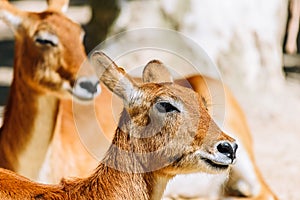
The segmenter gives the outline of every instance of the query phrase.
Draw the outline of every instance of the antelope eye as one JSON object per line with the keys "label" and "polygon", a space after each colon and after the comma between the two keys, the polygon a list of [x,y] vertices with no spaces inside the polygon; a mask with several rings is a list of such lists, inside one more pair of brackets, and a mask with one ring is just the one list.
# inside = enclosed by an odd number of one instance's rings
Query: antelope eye
{"label": "antelope eye", "polygon": [[36,42],[42,45],[47,45],[48,44],[54,47],[58,45],[53,42],[53,41],[45,39],[40,38],[36,38],[35,41]]}
{"label": "antelope eye", "polygon": [[59,46],[58,45],[58,37],[54,34],[47,32],[42,31],[38,33],[37,33],[35,37],[34,38],[34,39],[37,44],[44,45],[49,45],[53,47]]}
{"label": "antelope eye", "polygon": [[170,103],[168,102],[160,102],[155,105],[155,106],[157,110],[161,113],[177,112],[181,113],[179,112],[181,111]]}

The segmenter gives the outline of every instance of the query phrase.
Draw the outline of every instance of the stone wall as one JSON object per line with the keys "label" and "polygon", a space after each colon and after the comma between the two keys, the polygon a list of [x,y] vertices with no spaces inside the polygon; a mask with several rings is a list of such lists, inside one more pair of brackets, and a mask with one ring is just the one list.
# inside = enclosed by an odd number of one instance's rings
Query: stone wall
{"label": "stone wall", "polygon": [[245,0],[229,0],[225,1],[217,0],[154,0],[152,1],[122,1],[122,8],[119,17],[111,29],[111,34],[117,33],[121,31],[145,27],[156,27],[174,29],[186,35],[199,44],[207,53],[218,66],[225,81],[233,87],[241,84],[249,89],[254,89],[258,88],[267,89],[272,89],[280,87],[284,78],[282,72],[282,43],[287,15],[287,0],[253,0],[249,1]]}

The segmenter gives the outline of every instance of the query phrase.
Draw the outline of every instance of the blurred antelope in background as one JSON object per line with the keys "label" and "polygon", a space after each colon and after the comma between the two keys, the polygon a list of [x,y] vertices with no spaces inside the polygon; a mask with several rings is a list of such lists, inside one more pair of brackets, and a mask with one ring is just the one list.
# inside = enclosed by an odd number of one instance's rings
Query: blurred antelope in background
{"label": "blurred antelope in background", "polygon": [[6,22],[15,34],[14,74],[8,101],[5,111],[3,125],[0,131],[0,166],[17,172],[33,179],[37,178],[39,169],[44,161],[47,151],[57,127],[60,126],[61,114],[60,99],[75,97],[79,99],[90,99],[95,95],[81,86],[83,83],[97,85],[97,80],[95,83],[84,78],[84,81],[76,81],[77,72],[86,57],[82,42],[83,36],[83,32],[80,26],[73,22],[63,15],[62,11],[68,3],[68,1],[48,1],[48,9],[42,13],[24,12],[19,10],[8,2],[2,0],[0,3],[0,18]]}

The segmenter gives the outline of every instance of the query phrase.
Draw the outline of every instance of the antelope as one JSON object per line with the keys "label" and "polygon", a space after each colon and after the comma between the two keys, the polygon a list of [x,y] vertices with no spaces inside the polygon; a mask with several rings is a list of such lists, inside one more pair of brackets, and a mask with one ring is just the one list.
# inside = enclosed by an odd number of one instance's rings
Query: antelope
{"label": "antelope", "polygon": [[[80,26],[64,16],[62,12],[67,2],[63,4],[59,1],[48,1],[48,8],[45,12],[39,13],[24,12],[19,10],[6,1],[1,0],[0,3],[0,18],[6,22],[14,32],[15,38],[14,76],[10,91],[8,103],[5,109],[4,120],[0,132],[0,166],[17,172],[31,178],[37,178],[39,170],[43,163],[52,138],[57,126],[60,126],[61,116],[60,99],[74,97],[80,100],[91,100],[98,91],[91,91],[84,87],[88,84],[93,85],[97,88],[98,80],[87,79],[87,77],[77,78],[77,71],[86,57],[82,43],[82,38],[83,32]],[[65,34],[71,32],[75,34]]]}
{"label": "antelope", "polygon": [[[106,87],[101,87],[101,94],[94,100],[95,106],[87,104],[81,105],[68,99],[58,99],[52,88],[48,89],[42,83],[45,96],[50,91],[45,100],[56,99],[54,104],[40,105],[43,109],[24,115],[18,113],[26,114],[25,110],[12,112],[17,109],[13,106],[7,106],[6,117],[13,114],[14,118],[19,117],[23,122],[22,126],[15,121],[6,119],[5,123],[7,131],[2,131],[0,138],[0,165],[32,179],[47,183],[57,183],[61,178],[73,176],[80,177],[86,177],[97,167],[98,161],[89,152],[82,143],[77,131],[74,119],[73,107],[74,103],[82,115],[76,122],[85,132],[85,136],[91,139],[91,146],[95,146],[97,151],[108,149],[102,145],[102,141],[113,138],[112,134],[116,126],[111,107],[112,95]],[[16,47],[15,54],[14,79],[21,80],[25,70],[42,75],[51,71],[51,66],[55,69],[58,65],[51,65],[51,63],[66,63],[63,69],[74,75],[86,57],[81,41],[82,33],[78,25],[71,22],[62,13],[67,7],[68,1],[48,1],[49,7],[44,13],[31,13],[18,10],[7,2],[2,0],[0,4],[0,16],[12,29],[16,36],[15,43]],[[276,199],[276,197],[265,182],[256,165],[251,136],[244,113],[228,87],[223,88],[223,84],[219,81],[202,75],[195,75],[186,78],[190,86],[202,96],[209,112],[213,111],[216,104],[212,94],[225,91],[226,113],[224,124],[224,130],[238,140],[239,145],[238,158],[235,165],[231,167],[229,177],[218,181],[211,180],[205,185],[214,185],[213,189],[204,190],[210,196],[241,196],[250,199],[266,199],[271,198]],[[205,182],[201,179],[201,174],[193,174],[188,178],[184,175],[179,175],[168,184],[165,196],[176,195],[182,195],[185,183],[192,183],[196,191],[202,191],[196,186],[196,182]],[[95,93],[93,88],[97,88],[95,80],[89,79],[88,84],[74,84],[75,88],[80,89],[73,93],[79,97],[82,92],[81,99],[87,99],[99,93],[100,89]],[[94,109],[103,132],[107,138],[96,138],[95,131],[98,127],[90,122],[94,114]],[[24,127],[33,127],[33,120],[37,124],[46,125],[42,129],[42,134],[38,135],[24,129]],[[19,93],[27,93],[19,91],[28,84],[12,86],[11,97],[19,96],[19,102],[22,102]],[[43,27],[43,21],[56,31],[54,33],[46,28],[43,38],[34,38],[34,33],[39,33]],[[40,88],[39,83],[34,76],[25,76],[30,85]],[[47,16],[51,13],[58,19],[50,21],[38,16]],[[43,122],[37,122],[42,116],[53,121]],[[81,87],[81,85],[89,85],[93,86],[90,90]],[[51,46],[59,42],[60,49],[58,54],[58,48]],[[14,87],[19,89],[14,96]],[[182,80],[175,80],[175,82],[182,84]],[[41,52],[35,55],[32,50]],[[77,66],[68,70],[68,66]],[[31,106],[34,101],[28,100]],[[32,97],[31,92],[26,98]],[[52,116],[47,112],[52,110]],[[15,80],[13,85],[20,82]],[[27,156],[23,154],[25,148]],[[192,198],[196,195],[192,191]],[[63,76],[63,71],[58,72]],[[49,66],[49,70],[43,66]],[[25,105],[23,102],[17,105]],[[32,120],[38,115],[38,119]],[[162,68],[157,68],[161,72]],[[35,144],[40,144],[38,148]]]}
{"label": "antelope", "polygon": [[44,185],[32,182],[25,178],[6,170],[0,170],[0,198],[45,199],[154,199],[161,199],[165,187],[168,181],[177,174],[198,172],[209,173],[226,173],[234,161],[237,147],[235,140],[221,131],[211,118],[201,100],[199,94],[190,89],[173,83],[171,75],[162,77],[158,73],[155,77],[150,67],[159,65],[161,69],[164,65],[158,60],[150,61],[145,67],[143,75],[143,83],[138,84],[102,52],[97,51],[90,57],[100,79],[111,91],[122,99],[124,108],[121,115],[112,143],[105,156],[92,175],[87,178],[71,180],[63,180],[58,186]]}
{"label": "antelope", "polygon": [[[233,199],[239,199],[241,196],[244,199],[257,199],[261,200],[268,199],[277,199],[276,195],[271,191],[269,187],[265,182],[256,164],[252,147],[252,140],[245,116],[241,108],[231,92],[226,86],[224,88],[221,82],[211,78],[199,75],[187,77],[187,81],[181,80],[175,80],[175,82],[186,87],[190,87],[199,94],[209,113],[213,112],[216,101],[212,96],[221,93],[225,89],[226,114],[223,128],[228,133],[238,139],[239,147],[237,162],[231,167],[229,176],[223,175],[225,179],[218,175],[218,182],[215,180],[203,180],[203,173],[196,173],[188,175],[177,175],[176,178],[169,183],[163,197],[176,199],[187,183],[197,186],[197,182],[205,182],[201,185],[214,185],[204,194],[212,198],[220,198],[229,196]],[[69,175],[73,172],[72,176],[77,176],[84,177],[88,171],[92,168],[94,162],[82,159],[87,157],[83,151],[76,153],[68,151],[70,145],[75,150],[82,148],[80,143],[74,144],[76,134],[69,131],[64,133],[63,136],[69,135],[68,140],[72,140],[72,144],[66,142],[64,143],[55,142],[55,146],[51,147],[52,159],[45,163],[49,170],[47,174],[50,179],[55,175],[55,180],[50,182],[58,182],[58,179],[65,175]],[[107,115],[108,111],[112,113],[111,106],[108,102],[112,102],[112,97],[104,87],[100,96],[95,99],[95,110],[99,114],[107,114],[101,116],[97,115],[99,122],[104,129],[104,134],[109,138],[113,137],[106,131],[111,128],[114,120],[112,115]],[[75,169],[62,160],[59,167],[57,159],[69,159],[76,163],[76,166],[83,166]],[[74,118],[70,115],[65,115],[62,125],[70,125]],[[152,71],[156,70],[155,74],[164,74],[164,68],[151,66]],[[92,126],[84,121],[80,121],[85,123],[81,129],[89,131],[97,127],[88,127]],[[203,197],[201,196],[195,196],[193,193],[183,197],[189,198],[194,197]],[[61,151],[66,152],[63,158],[59,157]],[[195,190],[202,191],[203,188],[195,187]],[[86,107],[82,108],[81,112],[87,112]],[[195,177],[190,180],[186,176]],[[109,123],[105,127],[105,121]],[[104,149],[101,145],[99,149]],[[81,169],[81,174],[77,172]],[[81,119],[84,120],[85,114]],[[75,159],[81,156],[81,159]],[[166,75],[161,76],[166,78]],[[85,161],[84,165],[81,164]],[[102,141],[94,140],[100,142]]]}

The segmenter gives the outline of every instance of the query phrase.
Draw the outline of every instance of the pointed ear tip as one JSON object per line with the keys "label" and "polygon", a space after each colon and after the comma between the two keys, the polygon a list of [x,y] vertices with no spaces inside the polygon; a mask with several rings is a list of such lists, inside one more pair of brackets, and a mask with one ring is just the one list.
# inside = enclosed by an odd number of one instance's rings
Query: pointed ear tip
{"label": "pointed ear tip", "polygon": [[108,57],[101,51],[96,51],[92,53],[91,58],[92,60],[96,60],[100,58],[101,57]]}
{"label": "pointed ear tip", "polygon": [[154,82],[158,83],[165,82],[173,82],[173,79],[170,72],[166,66],[159,60],[158,60],[154,59],[156,60],[151,60],[145,67],[143,71],[143,82]]}
{"label": "pointed ear tip", "polygon": [[105,54],[101,51],[97,50],[93,52],[92,55],[96,55],[99,54],[97,55]]}
{"label": "pointed ear tip", "polygon": [[147,65],[152,64],[163,64],[160,60],[154,59],[150,61],[149,61]]}
{"label": "pointed ear tip", "polygon": [[103,52],[101,51],[96,51],[92,53],[90,57],[91,62],[97,65],[100,65],[105,68],[110,68],[108,67],[115,66],[116,68],[116,65],[112,59]]}

